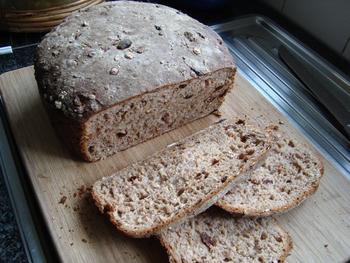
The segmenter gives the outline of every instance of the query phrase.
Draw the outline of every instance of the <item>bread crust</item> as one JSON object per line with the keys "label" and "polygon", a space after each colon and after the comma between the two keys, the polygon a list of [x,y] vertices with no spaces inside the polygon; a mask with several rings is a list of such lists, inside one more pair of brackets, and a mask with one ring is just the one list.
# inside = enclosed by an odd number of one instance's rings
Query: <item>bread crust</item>
{"label": "bread crust", "polygon": [[284,263],[286,259],[290,253],[293,248],[293,242],[292,238],[288,232],[281,226],[279,225],[277,220],[276,219],[272,217],[273,220],[276,227],[278,227],[284,234],[284,247],[283,252],[284,252],[280,257],[278,261],[279,262]]}
{"label": "bread crust", "polygon": [[[172,8],[157,4],[128,1],[118,1],[105,3],[81,10],[71,15],[60,25],[47,34],[38,46],[34,61],[35,75],[42,97],[56,110],[70,119],[75,119],[82,122],[94,114],[126,100],[164,87],[168,85],[177,84],[223,69],[230,69],[235,70],[235,64],[231,55],[220,36],[208,27],[188,16]],[[122,41],[129,41],[130,46],[120,47]],[[106,16],[113,20],[108,23],[105,22]],[[90,41],[91,38],[98,38],[97,42]],[[130,53],[132,53],[132,58],[125,58]],[[173,17],[170,24],[169,17]],[[111,69],[116,69],[111,74]]]}
{"label": "bread crust", "polygon": [[288,257],[290,253],[293,248],[293,243],[292,239],[288,233],[287,239],[288,237],[288,240],[285,245],[284,252],[284,254],[280,257],[279,262],[283,263],[284,262],[285,262],[287,257]]}
{"label": "bread crust", "polygon": [[169,262],[172,263],[183,263],[181,262],[176,260],[174,254],[174,250],[176,249],[172,248],[172,246],[167,242],[165,241],[167,240],[160,235],[157,236],[157,237],[159,240],[161,244],[165,249],[167,253],[169,258]]}

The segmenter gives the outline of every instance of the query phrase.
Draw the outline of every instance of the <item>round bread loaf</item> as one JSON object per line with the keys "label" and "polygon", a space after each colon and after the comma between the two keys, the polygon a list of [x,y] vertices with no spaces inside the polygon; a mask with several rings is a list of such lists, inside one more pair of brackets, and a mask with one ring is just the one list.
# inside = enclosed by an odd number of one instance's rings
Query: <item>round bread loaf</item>
{"label": "round bread loaf", "polygon": [[235,67],[231,56],[220,37],[205,25],[174,9],[156,4],[126,1],[119,1],[111,3],[105,3],[79,11],[70,16],[54,30],[46,35],[38,47],[35,62],[35,74],[40,93],[56,130],[85,160],[94,161],[102,158],[180,126],[188,122],[211,113],[221,105],[224,96],[232,85],[235,72]]}

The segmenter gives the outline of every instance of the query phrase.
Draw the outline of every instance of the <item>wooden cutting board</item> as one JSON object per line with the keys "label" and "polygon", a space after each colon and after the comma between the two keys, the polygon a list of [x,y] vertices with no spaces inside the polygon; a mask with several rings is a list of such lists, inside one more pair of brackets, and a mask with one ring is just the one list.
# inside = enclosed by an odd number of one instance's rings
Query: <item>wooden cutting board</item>
{"label": "wooden cutting board", "polygon": [[[45,219],[54,241],[59,255],[64,262],[118,262],[122,263],[141,262],[167,262],[167,257],[163,249],[155,238],[147,239],[134,239],[126,237],[117,232],[107,219],[99,213],[92,203],[88,194],[83,188],[88,187],[98,179],[126,166],[131,163],[146,157],[169,144],[208,126],[212,122],[217,121],[218,117],[212,115],[173,131],[104,160],[94,163],[86,163],[74,158],[56,137],[40,102],[32,66],[0,75],[0,89],[15,139]],[[331,165],[328,161],[324,159],[325,173],[318,192],[298,208],[278,217],[279,221],[290,233],[294,241],[294,248],[287,262],[343,262],[350,258],[350,182]],[[258,124],[264,125],[281,122],[280,128],[289,135],[303,141],[302,135],[260,94],[242,77],[238,75],[235,89],[227,98],[221,110],[226,118],[246,115]]]}

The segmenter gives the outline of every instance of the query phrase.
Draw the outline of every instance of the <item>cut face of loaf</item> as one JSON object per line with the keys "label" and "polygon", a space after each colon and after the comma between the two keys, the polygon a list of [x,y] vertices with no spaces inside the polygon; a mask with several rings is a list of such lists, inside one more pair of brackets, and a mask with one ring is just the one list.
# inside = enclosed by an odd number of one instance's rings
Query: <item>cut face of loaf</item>
{"label": "cut face of loaf", "polygon": [[222,103],[227,92],[233,85],[234,72],[230,69],[224,69],[216,72],[174,85],[170,85],[153,92],[144,94],[117,105],[107,110],[101,112],[91,117],[86,123],[85,138],[81,144],[84,155],[89,160],[95,161],[154,137],[181,126],[186,123],[207,115],[219,108]]}
{"label": "cut face of loaf", "polygon": [[222,199],[217,202],[218,206],[229,212],[249,216],[267,216],[272,214],[284,212],[297,206],[316,191],[319,185],[323,172],[323,166],[320,160],[307,146],[288,138],[276,137],[271,150],[264,163],[259,167],[251,172],[231,189]]}
{"label": "cut face of loaf", "polygon": [[207,211],[193,218],[186,220],[182,224],[160,231],[159,238],[162,244],[166,249],[171,263],[189,263],[196,262],[211,263],[234,262],[240,263],[283,262],[292,248],[292,241],[290,237],[277,223],[273,218],[256,219],[242,218],[235,218],[225,213],[215,213]]}
{"label": "cut face of loaf", "polygon": [[232,122],[224,121],[213,125],[173,145],[143,161],[133,164],[111,176],[101,179],[94,184],[92,194],[96,204],[102,212],[107,212],[113,224],[121,231],[128,235],[135,237],[142,237],[151,235],[163,228],[184,218],[198,214],[213,204],[231,188],[235,180],[257,164],[266,154],[270,147],[270,139],[268,134],[245,124],[243,120]]}

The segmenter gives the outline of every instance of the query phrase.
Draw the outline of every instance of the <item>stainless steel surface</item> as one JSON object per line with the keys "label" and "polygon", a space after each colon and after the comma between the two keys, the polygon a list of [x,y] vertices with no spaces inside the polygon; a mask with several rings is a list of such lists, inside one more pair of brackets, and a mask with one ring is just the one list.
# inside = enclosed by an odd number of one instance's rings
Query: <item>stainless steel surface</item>
{"label": "stainless steel surface", "polygon": [[331,122],[327,119],[322,111],[322,107],[307,88],[291,73],[289,69],[279,57],[278,50],[281,45],[285,46],[295,54],[304,59],[309,66],[319,74],[319,79],[333,91],[337,93],[350,92],[350,80],[321,57],[309,49],[299,41],[269,19],[261,16],[252,15],[240,18],[227,23],[215,25],[211,27],[222,36],[234,57],[238,66],[238,70],[279,110],[304,133],[307,138],[317,147],[322,154],[350,179],[350,144],[346,137],[335,128]]}
{"label": "stainless steel surface", "polygon": [[279,49],[279,55],[286,64],[296,75],[313,94],[321,104],[327,108],[328,110],[339,123],[342,127],[348,139],[350,138],[350,93],[348,93],[344,90],[337,90],[342,93],[336,93],[336,91],[330,90],[333,87],[326,86],[323,82],[319,80],[319,74],[320,73],[316,72],[295,55],[290,52],[286,47],[282,45]]}
{"label": "stainless steel surface", "polygon": [[11,54],[13,53],[12,48],[11,46],[6,46],[4,47],[0,47],[0,55]]}

